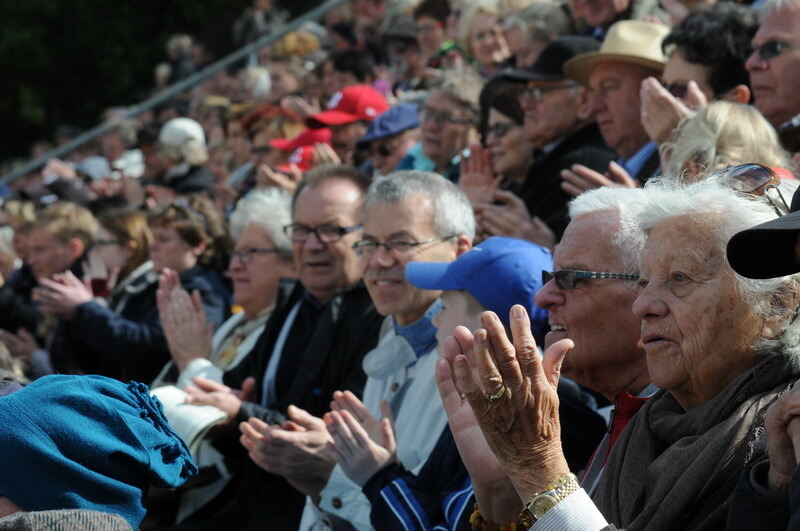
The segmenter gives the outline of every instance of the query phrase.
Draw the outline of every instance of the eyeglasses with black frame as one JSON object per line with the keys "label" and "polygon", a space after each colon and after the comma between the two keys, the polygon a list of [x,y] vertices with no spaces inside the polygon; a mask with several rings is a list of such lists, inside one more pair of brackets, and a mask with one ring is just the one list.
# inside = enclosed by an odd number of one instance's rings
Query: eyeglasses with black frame
{"label": "eyeglasses with black frame", "polygon": [[344,227],[336,225],[323,225],[316,227],[312,227],[299,223],[293,223],[283,227],[284,232],[290,239],[293,243],[305,243],[309,236],[313,233],[321,243],[334,243],[342,239],[343,236],[347,234],[362,228],[361,224]]}
{"label": "eyeglasses with black frame", "polygon": [[485,135],[487,138],[492,135],[499,139],[505,137],[510,131],[516,127],[520,127],[519,125],[513,122],[504,122],[502,123],[496,123],[492,125],[487,126],[485,133]]}
{"label": "eyeglasses with black frame", "polygon": [[760,45],[754,47],[754,52],[758,53],[761,58],[766,61],[770,60],[778,56],[791,47],[790,43],[774,40],[764,42]]}
{"label": "eyeglasses with black frame", "polygon": [[458,235],[452,234],[447,236],[433,238],[417,242],[413,241],[397,240],[391,240],[381,243],[374,240],[363,239],[358,241],[353,244],[352,248],[359,257],[367,257],[371,256],[381,247],[385,248],[388,253],[393,253],[396,255],[403,255],[408,253],[419,246],[435,242],[445,241],[453,238]]}
{"label": "eyeglasses with black frame", "polygon": [[558,270],[553,272],[547,271],[542,271],[542,286],[554,278],[557,288],[564,290],[570,290],[575,288],[578,280],[589,279],[608,279],[631,280],[639,280],[639,274],[588,271],[574,270]]}
{"label": "eyeglasses with black frame", "polygon": [[[758,164],[749,163],[725,168],[713,175],[719,178],[723,185],[735,191],[766,198],[778,215],[782,216],[788,213],[790,209],[788,204],[781,192],[779,186],[781,182],[781,178],[772,168]],[[778,205],[766,192],[775,189],[782,204]]]}
{"label": "eyeglasses with black frame", "polygon": [[245,249],[231,252],[231,261],[237,257],[243,264],[247,265],[255,255],[262,255],[274,253],[278,253],[280,251],[276,248],[261,248],[252,247]]}

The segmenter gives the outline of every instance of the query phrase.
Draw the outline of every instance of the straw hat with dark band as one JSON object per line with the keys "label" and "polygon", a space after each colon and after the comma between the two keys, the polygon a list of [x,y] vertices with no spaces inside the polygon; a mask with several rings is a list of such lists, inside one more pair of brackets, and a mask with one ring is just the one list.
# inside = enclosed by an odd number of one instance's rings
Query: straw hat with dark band
{"label": "straw hat with dark band", "polygon": [[584,53],[572,58],[564,64],[564,73],[566,77],[574,80],[583,85],[588,85],[590,75],[594,67],[599,63],[605,61],[616,61],[639,65],[659,72],[663,70],[666,60],[661,47],[661,43],[669,31],[669,27],[659,24],[641,21],[628,20],[618,22],[611,26],[598,52]]}

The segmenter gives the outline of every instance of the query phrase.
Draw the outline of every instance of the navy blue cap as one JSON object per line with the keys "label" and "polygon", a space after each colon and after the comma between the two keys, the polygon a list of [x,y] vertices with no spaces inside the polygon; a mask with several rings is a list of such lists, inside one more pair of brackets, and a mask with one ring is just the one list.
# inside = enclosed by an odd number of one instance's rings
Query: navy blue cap
{"label": "navy blue cap", "polygon": [[392,136],[407,130],[419,127],[418,108],[415,104],[403,103],[392,107],[378,116],[370,122],[367,133],[358,142],[359,145],[363,145],[373,141]]}
{"label": "navy blue cap", "polygon": [[406,275],[409,282],[417,288],[432,290],[466,290],[488,310],[495,312],[505,325],[509,326],[509,311],[513,305],[519,304],[525,307],[531,319],[535,337],[541,337],[547,324],[547,312],[535,306],[534,296],[542,286],[540,272],[552,270],[552,257],[548,249],[524,240],[502,237],[493,237],[484,241],[452,262],[409,262],[406,267]]}

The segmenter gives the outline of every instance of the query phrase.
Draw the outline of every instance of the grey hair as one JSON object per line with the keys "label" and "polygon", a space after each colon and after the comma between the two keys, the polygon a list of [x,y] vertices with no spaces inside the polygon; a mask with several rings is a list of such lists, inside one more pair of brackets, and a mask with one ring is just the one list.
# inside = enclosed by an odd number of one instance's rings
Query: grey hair
{"label": "grey hair", "polygon": [[[728,266],[726,251],[727,245],[732,236],[741,231],[776,218],[776,214],[771,205],[764,199],[756,196],[734,192],[720,184],[720,173],[708,175],[703,181],[688,185],[673,180],[661,179],[648,182],[645,188],[649,202],[648,207],[639,214],[638,219],[643,229],[648,231],[672,218],[680,216],[707,217],[709,230],[716,238],[716,243]],[[753,346],[754,351],[764,354],[778,354],[786,356],[795,367],[800,367],[800,321],[794,319],[797,307],[787,307],[780,295],[787,293],[797,294],[800,290],[800,274],[768,279],[750,279],[740,276],[730,267],[730,274],[734,275],[739,293],[760,319],[769,320],[778,319],[784,322],[781,334],[774,338],[760,337]]]}
{"label": "grey hair", "polygon": [[569,205],[569,214],[571,219],[588,214],[607,211],[618,213],[619,229],[613,236],[611,242],[622,261],[624,273],[639,273],[641,255],[643,251],[646,239],[646,235],[640,226],[637,218],[640,213],[647,205],[646,193],[641,189],[633,189],[604,187],[586,192],[575,198]]}
{"label": "grey hair", "polygon": [[264,230],[278,250],[282,258],[292,259],[292,246],[288,237],[284,232],[283,227],[291,223],[291,196],[283,190],[275,187],[252,190],[239,201],[229,220],[229,229],[232,237],[237,241],[245,228],[250,225],[255,225]]}
{"label": "grey hair", "polygon": [[542,2],[536,2],[506,17],[502,23],[505,28],[517,28],[532,41],[548,42],[553,38],[571,33],[572,29],[570,19],[562,5],[558,3]]}
{"label": "grey hair", "polygon": [[766,0],[757,10],[761,22],[770,14],[775,11],[787,9],[800,9],[800,0]]}
{"label": "grey hair", "polygon": [[456,235],[464,235],[472,242],[475,236],[476,224],[474,213],[468,198],[456,185],[437,173],[422,171],[411,170],[407,171],[397,171],[376,179],[368,188],[364,204],[364,212],[376,203],[397,203],[419,195],[426,196],[430,199],[433,209],[433,226],[439,236]]}

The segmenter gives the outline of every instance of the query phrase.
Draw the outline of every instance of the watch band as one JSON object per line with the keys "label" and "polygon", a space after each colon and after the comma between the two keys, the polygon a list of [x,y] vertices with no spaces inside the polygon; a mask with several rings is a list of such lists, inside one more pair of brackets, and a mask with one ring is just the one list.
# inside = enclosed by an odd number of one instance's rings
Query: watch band
{"label": "watch band", "polygon": [[576,475],[569,473],[559,477],[552,482],[546,485],[544,490],[533,495],[531,499],[523,508],[519,516],[519,520],[526,528],[530,528],[536,522],[543,517],[546,512],[562,500],[579,489],[579,485]]}

